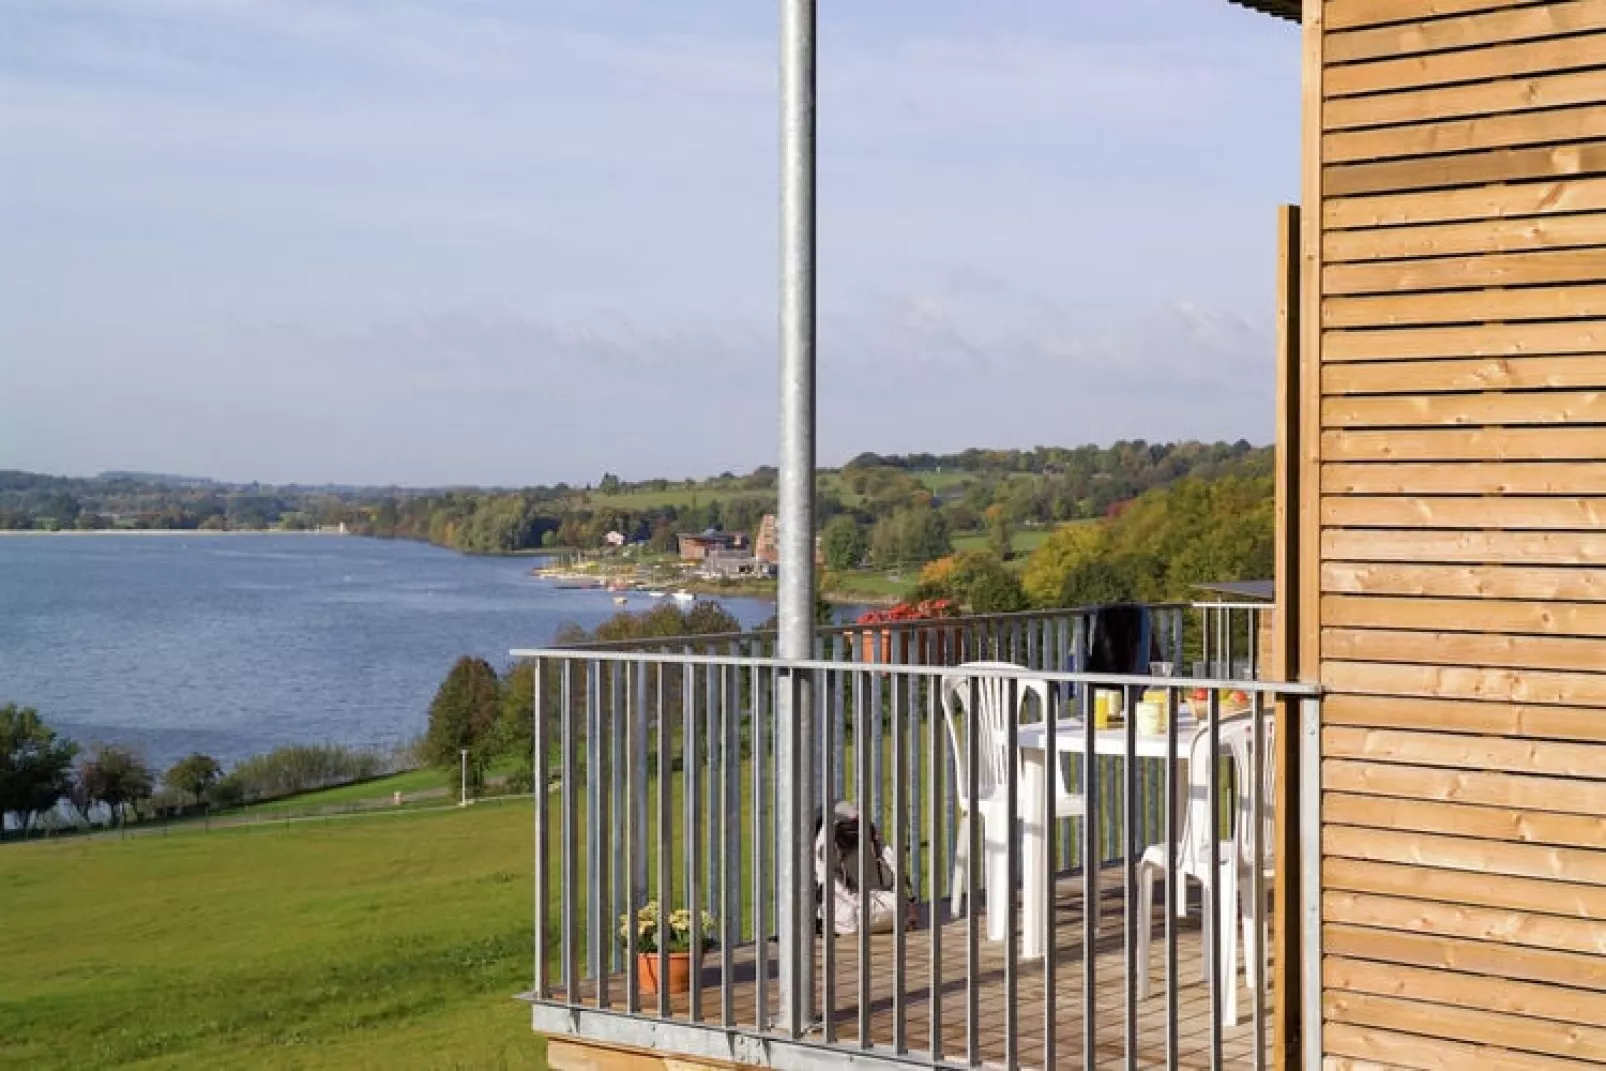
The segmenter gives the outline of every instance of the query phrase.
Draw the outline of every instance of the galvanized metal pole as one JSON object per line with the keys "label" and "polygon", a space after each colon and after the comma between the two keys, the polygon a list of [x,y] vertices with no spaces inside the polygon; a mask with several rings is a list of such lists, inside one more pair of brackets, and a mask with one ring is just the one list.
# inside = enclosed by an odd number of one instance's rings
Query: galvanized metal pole
{"label": "galvanized metal pole", "polygon": [[[812,656],[814,627],[813,496],[815,472],[815,90],[816,0],[781,0],[781,208],[779,552],[779,657],[802,661]],[[806,678],[778,689],[777,769],[785,772],[777,786],[786,794],[777,809],[780,849],[777,853],[781,1026],[796,1035],[809,1028],[814,1006],[813,892],[811,875],[814,747],[813,697]]]}

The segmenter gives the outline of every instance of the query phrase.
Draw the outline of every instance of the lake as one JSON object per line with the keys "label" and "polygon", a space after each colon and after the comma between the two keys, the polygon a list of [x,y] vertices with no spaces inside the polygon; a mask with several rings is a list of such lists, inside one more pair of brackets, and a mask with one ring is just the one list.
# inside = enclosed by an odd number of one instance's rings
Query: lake
{"label": "lake", "polygon": [[[189,751],[204,751],[226,763],[288,743],[325,743],[386,747],[406,742],[425,730],[429,701],[453,662],[464,653],[483,657],[502,670],[510,648],[544,646],[566,622],[593,627],[619,610],[605,591],[563,590],[529,576],[535,558],[474,558],[421,544],[336,536],[253,534],[206,535],[26,535],[0,538],[0,701],[37,707],[45,721],[84,745],[97,741],[133,744],[160,770]],[[748,627],[769,618],[774,606],[758,599],[720,600]]]}

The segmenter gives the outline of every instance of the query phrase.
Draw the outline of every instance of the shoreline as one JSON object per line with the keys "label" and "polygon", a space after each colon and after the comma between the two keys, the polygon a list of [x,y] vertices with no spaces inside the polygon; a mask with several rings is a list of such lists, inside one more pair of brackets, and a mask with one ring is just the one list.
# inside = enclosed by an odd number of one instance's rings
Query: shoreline
{"label": "shoreline", "polygon": [[83,537],[98,536],[215,536],[270,535],[352,537],[351,533],[297,529],[152,529],[108,528],[104,529],[0,529],[0,536],[29,537],[64,536]]}

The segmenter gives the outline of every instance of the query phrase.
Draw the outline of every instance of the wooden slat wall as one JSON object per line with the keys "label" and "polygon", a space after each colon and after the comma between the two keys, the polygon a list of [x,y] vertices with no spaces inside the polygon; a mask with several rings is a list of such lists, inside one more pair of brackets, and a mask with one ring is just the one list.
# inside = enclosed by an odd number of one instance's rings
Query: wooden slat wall
{"label": "wooden slat wall", "polygon": [[1305,478],[1319,482],[1319,632],[1313,639],[1329,695],[1323,735],[1323,1039],[1330,1067],[1578,1068],[1606,1066],[1606,0],[1323,0],[1312,18],[1319,33],[1317,142],[1318,216],[1319,327],[1319,452]]}

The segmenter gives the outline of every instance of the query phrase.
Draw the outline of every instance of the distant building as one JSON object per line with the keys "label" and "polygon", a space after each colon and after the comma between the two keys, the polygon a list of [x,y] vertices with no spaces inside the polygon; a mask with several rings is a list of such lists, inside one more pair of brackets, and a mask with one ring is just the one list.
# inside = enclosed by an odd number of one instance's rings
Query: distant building
{"label": "distant building", "polygon": [[699,571],[709,579],[741,579],[762,578],[772,576],[775,568],[772,563],[762,560],[746,550],[710,550],[703,559]]}
{"label": "distant building", "polygon": [[754,555],[757,559],[773,565],[779,562],[779,552],[776,517],[772,514],[766,514],[762,519],[754,543]]}
{"label": "distant building", "polygon": [[723,552],[745,550],[749,547],[745,533],[729,533],[715,529],[709,529],[701,533],[693,534],[682,533],[678,535],[679,554],[683,561],[702,561],[712,552],[719,551]]}

